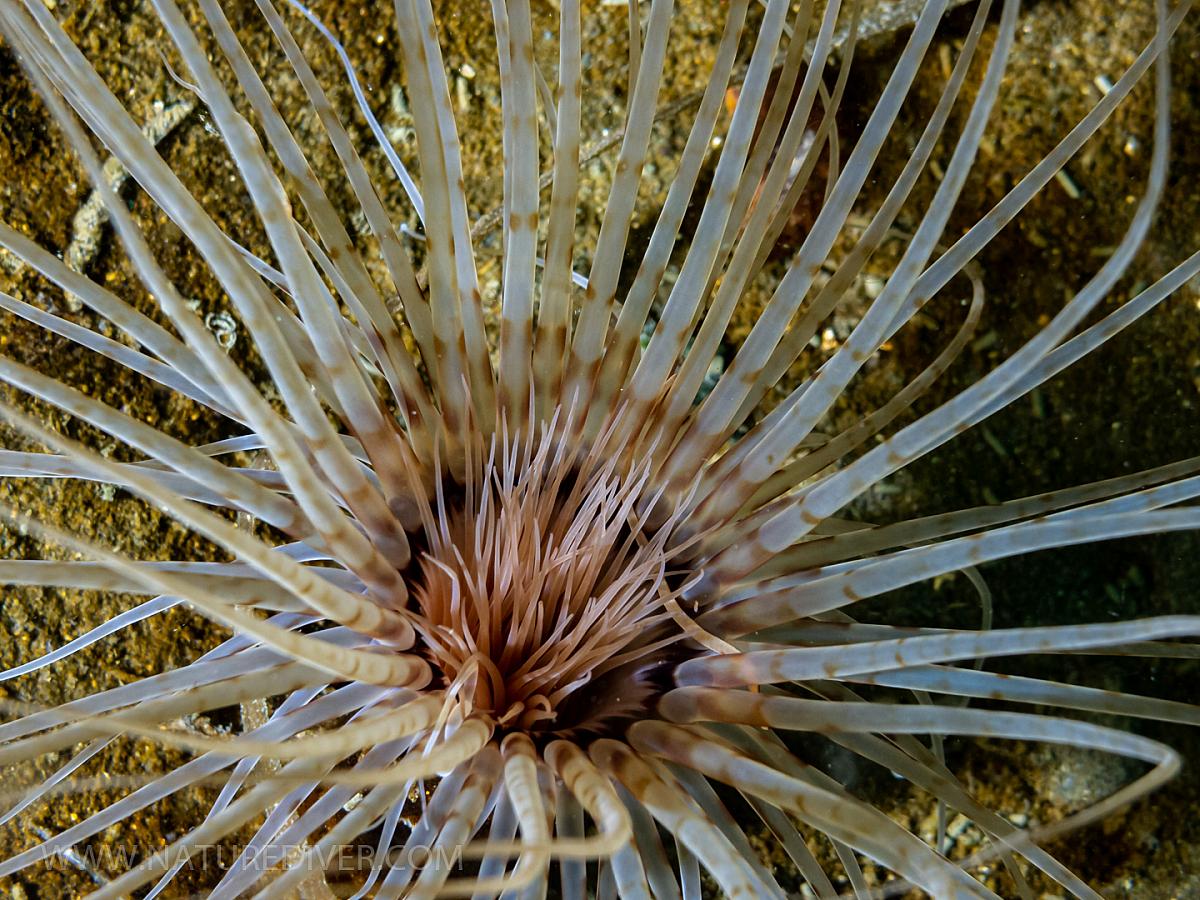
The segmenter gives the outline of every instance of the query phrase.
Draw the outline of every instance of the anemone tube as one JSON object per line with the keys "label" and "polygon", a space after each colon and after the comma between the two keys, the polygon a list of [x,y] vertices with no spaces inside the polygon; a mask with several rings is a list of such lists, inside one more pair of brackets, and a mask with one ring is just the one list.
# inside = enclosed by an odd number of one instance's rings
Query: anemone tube
{"label": "anemone tube", "polygon": [[[122,734],[195,754],[167,775],[102,779],[129,792],[91,816],[0,863],[0,875],[19,873],[196,784],[221,786],[202,822],[98,887],[95,898],[165,892],[191,857],[248,827],[254,833],[210,895],[282,897],[323,889],[328,854],[370,836],[379,851],[354,879],[355,896],[545,895],[555,878],[563,897],[699,897],[702,869],[730,897],[784,896],[725,803],[736,795],[763,820],[816,897],[873,895],[858,856],[891,873],[886,891],[915,887],[935,897],[997,897],[968,868],[999,859],[1016,894],[1031,897],[1030,867],[1079,898],[1099,895],[1040,845],[1147,795],[1181,767],[1175,750],[1137,734],[1044,711],[1057,708],[1197,724],[1192,705],[986,672],[991,657],[1090,652],[1192,656],[1200,617],[1174,616],[1066,627],[911,629],[856,621],[856,602],[955,571],[1025,552],[1199,526],[1200,459],[992,506],[872,529],[842,514],[864,492],[1070,366],[1200,273],[1197,253],[1104,318],[1093,317],[1144,241],[1166,182],[1170,115],[1169,43],[1191,4],[1159,2],[1157,33],[1091,111],[986,216],[951,243],[946,224],[977,157],[1017,33],[1018,3],[981,0],[937,104],[898,178],[843,259],[832,256],[948,5],[927,1],[851,152],[840,161],[835,120],[853,58],[860,4],[767,1],[747,35],[749,0],[726,4],[722,37],[671,185],[645,248],[631,247],[630,227],[657,109],[673,12],[670,0],[631,16],[628,107],[610,191],[586,271],[576,271],[577,203],[583,159],[581,6],[560,0],[554,89],[539,67],[529,0],[492,0],[503,104],[504,185],[499,329],[487,325],[451,95],[430,0],[396,0],[396,33],[415,130],[417,177],[389,155],[424,231],[420,247],[407,242],[279,9],[256,0],[339,159],[379,260],[366,260],[216,0],[197,3],[223,59],[212,59],[173,0],[153,3],[187,80],[228,150],[271,249],[261,259],[216,224],[41,2],[3,0],[0,28],[98,191],[128,259],[163,317],[159,323],[4,224],[0,245],[125,334],[121,342],[5,294],[0,306],[214,411],[236,436],[194,447],[10,358],[0,357],[0,379],[129,445],[141,460],[116,462],[2,401],[3,419],[49,452],[2,451],[4,477],[78,478],[123,487],[223,550],[233,562],[141,562],[10,510],[4,519],[85,559],[0,561],[5,583],[141,594],[149,599],[61,648],[0,674],[4,681],[37,671],[181,603],[233,635],[190,664],[41,710],[6,700],[0,759],[7,767],[79,747],[69,761],[7,809],[5,824],[61,794],[98,787],[78,773]],[[984,377],[909,424],[890,430],[970,342],[986,298],[971,260],[1039,193],[1144,78],[1154,80],[1155,126],[1149,176],[1123,237],[1094,275],[1038,333]],[[940,738],[957,734],[1099,749],[1149,765],[1131,784],[1056,824],[1022,830],[978,802],[943,763]],[[104,145],[194,246],[235,307],[278,396],[270,399],[204,327],[107,178],[92,137]],[[898,774],[979,826],[988,840],[972,858],[953,862],[792,752],[788,732],[817,733]],[[940,293],[970,289],[962,322],[937,359],[879,409],[837,435],[817,430],[870,358]],[[888,236],[940,140],[954,146],[938,185],[879,294],[838,350],[763,417],[754,414]],[[825,158],[825,199],[762,313],[710,393],[700,392],[733,314]],[[181,717],[264,698],[273,701],[261,725],[231,737],[174,728]],[[827,835],[844,870],[830,874],[802,837],[801,828]],[[399,849],[456,852],[466,865],[418,865]],[[1039,713],[969,707],[972,697],[1041,706]],[[983,75],[971,102],[960,97],[973,63]],[[628,287],[619,276],[630,254],[641,259]],[[699,216],[686,240],[678,233],[691,206]],[[979,45],[990,15],[997,25],[986,54]],[[727,123],[723,104],[736,79],[738,98]],[[833,59],[839,25],[851,35]]]}

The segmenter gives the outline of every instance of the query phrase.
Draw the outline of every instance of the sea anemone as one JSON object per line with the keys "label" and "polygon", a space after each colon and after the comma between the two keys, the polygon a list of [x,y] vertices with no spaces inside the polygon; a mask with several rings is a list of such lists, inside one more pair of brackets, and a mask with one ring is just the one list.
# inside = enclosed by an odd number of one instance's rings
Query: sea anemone
{"label": "sea anemone", "polygon": [[[501,895],[699,897],[703,874],[730,897],[783,897],[780,880],[751,847],[749,816],[762,821],[815,897],[920,889],[936,897],[1032,896],[1031,877],[1051,880],[1079,898],[1098,895],[1041,845],[1141,798],[1178,772],[1181,757],[1164,743],[1061,709],[1196,724],[1200,713],[1186,704],[985,670],[989,658],[1102,652],[1192,657],[1200,617],[1172,616],[1061,626],[990,628],[990,599],[976,565],[1047,548],[1197,528],[1200,459],[1010,501],[873,527],[846,514],[871,489],[1071,366],[1200,273],[1197,253],[1108,313],[1096,316],[1143,243],[1166,185],[1170,118],[1169,43],[1191,4],[1158,4],[1155,35],[1078,124],[985,215],[955,238],[947,226],[983,143],[1018,28],[1017,2],[979,3],[932,109],[885,193],[865,217],[858,208],[948,4],[927,2],[847,154],[834,127],[854,56],[861,4],[766,1],[732,0],[671,181],[642,247],[630,240],[673,25],[671,0],[631,3],[626,114],[595,241],[577,248],[584,161],[582,20],[578,0],[558,3],[556,73],[545,76],[529,0],[491,3],[502,100],[503,206],[495,217],[470,209],[451,90],[430,0],[397,0],[394,12],[416,160],[388,156],[420,228],[400,228],[379,187],[279,9],[257,1],[346,177],[336,189],[322,183],[217,0],[200,0],[203,36],[172,0],[154,0],[177,75],[222,140],[264,237],[231,233],[207,212],[40,0],[1,0],[0,29],[81,162],[152,304],[143,311],[4,224],[0,246],[101,317],[103,329],[1,294],[3,308],[146,378],[223,420],[224,438],[195,445],[10,357],[0,357],[0,379],[132,448],[99,453],[4,399],[3,418],[49,452],[3,451],[3,475],[84,479],[127,491],[228,555],[221,561],[136,559],[12,508],[5,522],[84,558],[0,562],[3,582],[150,597],[63,646],[0,674],[27,676],[180,605],[233,634],[195,660],[45,709],[7,699],[0,762],[16,768],[49,757],[52,770],[0,817],[14,823],[65,792],[128,792],[0,863],[0,876],[23,872],[198,786],[219,786],[200,819],[103,876],[94,896],[159,895],[198,860],[213,897],[329,895],[328,877],[361,896]],[[1033,336],[982,377],[918,415],[915,406],[972,340],[986,298],[973,259],[1059,172],[1143,79],[1154,83],[1149,172],[1122,236],[1093,274]],[[969,736],[1096,749],[1145,764],[1131,782],[1059,821],[1022,829],[978,800],[945,764],[944,737]],[[987,839],[968,859],[953,859],[805,760],[804,735],[819,737],[914,784],[940,813],[962,813]],[[857,423],[827,434],[831,409],[890,341],[935,306],[959,317],[935,360]],[[164,269],[145,229],[114,189],[92,139],[98,139],[192,247],[235,314],[207,322]],[[911,627],[856,615],[871,598],[957,571],[980,589],[981,628]],[[873,263],[899,247],[871,299],[816,367],[776,390]],[[88,767],[123,737],[192,755],[163,774]],[[774,267],[783,272],[726,366],[714,377],[738,304]],[[184,727],[191,717],[244,704],[240,733]],[[498,317],[478,272],[499,234]],[[360,107],[386,152],[392,150],[343,55]],[[214,866],[208,852],[232,840],[238,852]],[[363,233],[351,236],[341,204],[352,203]],[[934,185],[920,181],[944,143]]]}

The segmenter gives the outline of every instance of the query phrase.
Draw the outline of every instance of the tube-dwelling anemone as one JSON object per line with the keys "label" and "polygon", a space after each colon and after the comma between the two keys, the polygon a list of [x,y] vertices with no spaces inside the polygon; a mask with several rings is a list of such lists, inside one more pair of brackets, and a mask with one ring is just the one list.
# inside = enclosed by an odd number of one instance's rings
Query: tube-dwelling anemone
{"label": "tube-dwelling anemone", "polygon": [[[1067,626],[991,629],[978,564],[1052,547],[1197,528],[1200,459],[1012,501],[873,528],[843,512],[874,486],[1071,366],[1200,273],[1197,253],[1102,318],[1096,315],[1144,241],[1166,182],[1170,115],[1169,43],[1191,4],[1159,2],[1156,32],[1086,116],[986,215],[956,238],[946,226],[981,147],[1017,32],[1016,0],[978,4],[936,103],[890,188],[865,217],[857,206],[948,4],[926,2],[851,150],[839,146],[834,120],[851,71],[860,4],[731,1],[719,11],[723,29],[665,200],[643,246],[629,240],[672,28],[671,0],[632,4],[627,109],[597,236],[581,255],[576,245],[585,141],[581,12],[577,0],[559,0],[556,66],[546,72],[529,0],[491,4],[502,93],[503,206],[496,217],[469,208],[451,89],[429,0],[397,0],[395,33],[415,142],[413,173],[392,155],[408,208],[390,210],[279,9],[257,2],[337,157],[366,236],[355,239],[216,0],[199,0],[205,42],[173,0],[154,0],[178,75],[222,139],[270,248],[257,255],[212,219],[40,0],[0,0],[0,29],[88,175],[156,312],[149,316],[3,223],[0,245],[121,333],[122,341],[5,294],[0,306],[223,417],[229,438],[194,446],[9,357],[0,357],[0,380],[128,445],[135,462],[95,451],[3,400],[3,418],[49,452],[2,451],[4,476],[78,478],[124,488],[228,554],[232,562],[139,561],[12,509],[5,520],[83,558],[0,562],[4,583],[140,594],[148,599],[60,649],[0,674],[26,676],[180,604],[232,634],[194,662],[42,710],[9,701],[0,758],[9,767],[58,754],[45,781],[13,798],[2,822],[18,821],[62,793],[104,786],[128,791],[106,807],[0,862],[0,876],[19,874],[198,784],[220,787],[203,818],[99,885],[94,897],[165,893],[190,859],[236,837],[240,854],[212,878],[212,897],[327,895],[329,861],[357,896],[700,896],[703,874],[730,897],[782,897],[785,889],[752,849],[744,814],[762,820],[815,897],[918,889],[936,897],[1031,896],[1035,877],[1084,899],[1099,896],[1041,845],[1143,797],[1178,771],[1180,756],[1161,742],[1045,708],[1197,724],[1200,712],[1181,703],[987,671],[989,658],[1089,652],[1192,657],[1200,617],[1175,616]],[[984,376],[907,424],[897,425],[972,340],[986,297],[972,260],[1044,188],[1141,81],[1151,84],[1155,114],[1148,175],[1119,243],[1043,328]],[[944,736],[1033,741],[1100,750],[1146,764],[1135,780],[1060,822],[1023,829],[981,803],[944,763]],[[941,813],[962,813],[987,839],[970,859],[953,861],[804,759],[790,733],[817,734],[913,783]],[[141,225],[113,189],[94,137],[184,235],[227,296],[260,374],[231,357],[164,270]],[[951,296],[962,316],[936,359],[887,401],[842,432],[825,432],[835,401],[908,322]],[[939,144],[951,149],[885,280],[844,341],[765,413],[761,407],[895,230]],[[980,586],[984,628],[912,628],[856,620],[856,603],[955,571]],[[715,383],[710,375],[731,321],[803,198],[821,197],[759,316]],[[165,775],[90,778],[88,763],[124,734],[193,754]],[[233,736],[180,728],[180,718],[265,700],[261,722]],[[488,322],[479,265],[491,220],[500,234],[498,322]],[[355,872],[343,869],[346,847],[374,850]],[[994,862],[1006,872],[987,886],[972,871]],[[414,210],[420,241],[396,224]]]}

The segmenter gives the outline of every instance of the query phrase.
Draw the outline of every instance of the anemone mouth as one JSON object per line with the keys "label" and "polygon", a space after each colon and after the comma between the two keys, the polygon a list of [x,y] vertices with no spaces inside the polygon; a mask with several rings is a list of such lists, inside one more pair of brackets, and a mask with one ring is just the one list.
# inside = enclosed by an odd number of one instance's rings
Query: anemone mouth
{"label": "anemone mouth", "polygon": [[680,559],[690,543],[679,539],[681,507],[651,525],[648,510],[662,507],[651,490],[650,464],[605,451],[604,439],[582,453],[573,450],[554,420],[540,431],[509,435],[505,428],[486,440],[479,434],[467,442],[462,476],[438,475],[431,500],[418,501],[421,524],[404,577],[413,598],[411,616],[419,648],[434,670],[434,682],[467,713],[485,713],[502,729],[549,737],[578,732],[606,733],[618,722],[646,711],[668,685],[659,674],[663,667],[699,652],[680,618],[679,599],[698,574]]}

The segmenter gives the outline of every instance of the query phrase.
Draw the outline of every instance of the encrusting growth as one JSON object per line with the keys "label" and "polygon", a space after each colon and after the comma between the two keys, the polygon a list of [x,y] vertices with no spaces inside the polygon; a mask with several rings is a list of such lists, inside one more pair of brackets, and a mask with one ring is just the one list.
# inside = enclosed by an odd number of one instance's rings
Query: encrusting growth
{"label": "encrusting growth", "polygon": [[[153,0],[185,83],[220,134],[270,248],[257,256],[215,223],[40,0],[0,0],[0,29],[93,183],[125,253],[162,317],[149,317],[5,224],[0,245],[125,333],[121,342],[5,294],[0,306],[223,416],[230,438],[195,447],[14,360],[0,357],[0,380],[128,444],[139,461],[116,462],[0,400],[3,419],[49,452],[2,451],[4,476],[83,478],[122,487],[226,552],[232,562],[141,562],[10,510],[3,522],[60,544],[83,559],[0,561],[0,581],[144,595],[147,600],[58,649],[0,674],[4,681],[40,670],[180,603],[232,634],[192,663],[43,710],[5,700],[0,764],[74,753],[0,817],[11,823],[63,792],[96,787],[87,764],[123,735],[188,751],[194,757],[160,777],[101,773],[119,799],[0,863],[0,876],[14,876],[193,786],[218,785],[204,818],[97,887],[93,897],[158,896],[203,849],[251,832],[233,865],[205,874],[213,897],[290,897],[340,876],[358,896],[546,895],[555,881],[562,897],[700,897],[702,868],[730,897],[784,897],[783,878],[762,863],[727,803],[758,815],[816,897],[875,896],[858,856],[880,867],[871,876],[940,897],[1032,896],[1035,876],[1085,899],[1099,895],[1040,845],[1140,798],[1179,770],[1179,754],[1152,739],[1047,712],[1012,711],[1023,704],[1200,724],[1193,706],[984,670],[988,658],[1081,651],[1192,657],[1200,616],[992,630],[978,564],[1040,549],[1200,527],[1200,459],[1016,501],[873,529],[842,512],[866,491],[1087,355],[1200,272],[1198,253],[1098,321],[1093,315],[1133,260],[1166,186],[1170,116],[1169,43],[1191,4],[1158,2],[1156,34],[1090,112],[985,216],[955,239],[946,225],[978,157],[1017,33],[1018,2],[981,0],[936,104],[902,169],[843,257],[836,251],[949,4],[927,1],[852,149],[840,148],[835,121],[854,57],[861,1],[724,3],[722,34],[667,195],[643,248],[629,240],[671,37],[672,2],[631,3],[627,111],[599,233],[577,272],[577,204],[583,161],[583,38],[579,0],[558,2],[557,72],[542,72],[529,0],[491,0],[503,105],[500,321],[489,331],[449,83],[430,0],[395,0],[395,34],[415,133],[416,177],[386,148],[424,233],[422,244],[408,242],[279,8],[255,0],[335,153],[370,240],[354,238],[217,0],[196,0],[209,31],[202,43],[175,0]],[[970,343],[986,299],[974,258],[1080,150],[1143,78],[1154,80],[1155,128],[1148,178],[1121,242],[1054,318],[991,372],[912,423],[889,431]],[[1150,767],[1124,788],[1055,824],[1021,829],[979,802],[944,763],[942,736],[1040,741],[1107,751]],[[819,734],[925,790],[934,806],[968,816],[988,839],[969,860],[951,860],[792,751],[786,732]],[[141,225],[108,182],[98,140],[203,257],[261,358],[272,397],[222,348],[163,269]],[[940,355],[888,401],[839,434],[818,430],[869,360],[939,294],[969,295]],[[844,343],[766,415],[754,415],[894,230],[939,142],[954,148],[888,279]],[[907,628],[855,620],[858,601],[957,570],[979,585],[986,626],[975,630]],[[701,389],[742,296],[763,270],[798,200],[827,176],[821,207],[745,341],[707,395]],[[267,720],[237,735],[204,735],[176,727],[181,717],[266,698]],[[325,872],[338,849],[370,844],[375,853],[355,872]],[[414,862],[419,849],[461,856],[459,867]],[[999,859],[1004,871],[986,883],[972,871]],[[973,66],[979,83],[970,102],[960,96]],[[356,84],[362,114],[383,134]]]}

